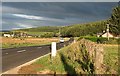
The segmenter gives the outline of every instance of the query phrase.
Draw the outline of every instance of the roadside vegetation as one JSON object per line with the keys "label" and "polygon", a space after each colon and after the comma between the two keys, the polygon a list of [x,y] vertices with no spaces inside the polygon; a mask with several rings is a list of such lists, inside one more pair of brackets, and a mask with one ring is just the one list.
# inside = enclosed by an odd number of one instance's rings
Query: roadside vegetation
{"label": "roadside vegetation", "polygon": [[[87,51],[84,49],[81,51],[78,49],[80,48],[78,44],[79,43],[74,43],[70,45],[63,48],[59,50],[55,58],[54,56],[51,60],[51,55],[48,55],[38,60],[34,63],[32,64],[21,68],[18,73],[23,74],[35,74],[33,73],[37,74],[35,73],[40,74],[75,74],[73,75],[78,74],[92,74],[94,71],[93,66],[94,68],[93,63],[89,58]],[[80,57],[80,59],[83,63],[83,64],[78,61],[74,61],[76,60],[80,60],[78,58]],[[32,66],[34,67],[34,69],[30,68],[27,67]],[[87,60],[84,61],[84,57],[87,57]],[[77,52],[83,52],[85,52],[81,54]],[[37,64],[40,67],[36,67]],[[74,50],[76,49],[76,53]],[[76,48],[77,46],[79,48]],[[76,54],[76,56],[73,55]],[[30,70],[27,70],[28,69]]]}
{"label": "roadside vegetation", "polygon": [[[95,67],[94,63],[95,61],[91,59],[90,55],[88,54],[88,50],[83,46],[84,47],[79,46],[81,43],[80,44],[78,40],[76,43],[72,43],[72,44],[63,48],[58,51],[56,57],[53,57],[51,60],[51,56],[50,54],[38,60],[30,65],[25,66],[20,69],[18,73],[21,74],[75,74],[73,75],[78,74],[96,74]],[[104,53],[102,68],[101,67],[102,72],[98,74],[117,74],[118,72],[118,46],[116,45],[112,46],[114,45],[103,45]]]}

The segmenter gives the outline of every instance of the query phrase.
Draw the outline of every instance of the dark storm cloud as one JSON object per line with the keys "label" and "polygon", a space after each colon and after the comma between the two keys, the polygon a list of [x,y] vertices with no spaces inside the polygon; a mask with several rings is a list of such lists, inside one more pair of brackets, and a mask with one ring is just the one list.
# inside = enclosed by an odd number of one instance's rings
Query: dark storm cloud
{"label": "dark storm cloud", "polygon": [[[3,15],[3,21],[5,22],[9,22],[9,21],[13,23],[13,24],[18,22],[20,25],[20,23],[28,25],[31,25],[36,27],[42,25],[67,25],[77,23],[82,23],[94,21],[106,19],[110,17],[113,6],[114,8],[117,4],[117,2],[71,2],[66,2],[68,3],[62,2],[57,3],[55,2],[51,3],[43,2],[11,2],[3,2],[3,11],[2,9]],[[20,15],[25,17],[23,18],[19,16],[15,16],[10,14],[18,14]],[[4,15],[5,13],[6,15],[6,16]]]}
{"label": "dark storm cloud", "polygon": [[17,13],[21,10],[20,14],[21,13],[25,13],[30,14],[41,15],[49,17],[59,18],[74,17],[79,17],[87,15],[86,16],[102,15],[109,15],[112,7],[113,7],[117,4],[116,3],[110,2],[79,2],[81,3],[77,2],[71,3],[72,2],[66,3],[47,3],[29,2],[28,3],[22,2],[16,3],[18,2],[14,3],[3,3],[3,7],[4,6],[10,7],[15,9],[15,11],[11,10],[13,11],[9,10],[9,11]]}

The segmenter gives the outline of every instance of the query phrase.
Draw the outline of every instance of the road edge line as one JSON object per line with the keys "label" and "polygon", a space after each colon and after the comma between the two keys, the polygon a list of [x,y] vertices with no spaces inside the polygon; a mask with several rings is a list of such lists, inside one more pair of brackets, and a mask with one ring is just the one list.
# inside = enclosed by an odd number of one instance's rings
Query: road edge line
{"label": "road edge line", "polygon": [[[49,54],[46,54],[42,56],[39,57],[27,62],[16,67],[4,72],[0,74],[0,76],[3,74],[18,74],[19,69],[24,66],[29,65],[42,58],[46,56],[51,54],[52,53],[47,53]],[[15,73],[11,72],[13,71],[17,71]]]}

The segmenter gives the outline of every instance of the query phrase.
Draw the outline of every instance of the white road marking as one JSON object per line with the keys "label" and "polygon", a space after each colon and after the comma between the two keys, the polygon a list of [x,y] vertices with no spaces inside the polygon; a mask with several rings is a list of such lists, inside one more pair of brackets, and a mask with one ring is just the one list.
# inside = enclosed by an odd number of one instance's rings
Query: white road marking
{"label": "white road marking", "polygon": [[41,47],[36,47],[39,48],[43,48]]}
{"label": "white road marking", "polygon": [[19,50],[21,51],[16,51],[19,52],[23,52],[27,50]]}

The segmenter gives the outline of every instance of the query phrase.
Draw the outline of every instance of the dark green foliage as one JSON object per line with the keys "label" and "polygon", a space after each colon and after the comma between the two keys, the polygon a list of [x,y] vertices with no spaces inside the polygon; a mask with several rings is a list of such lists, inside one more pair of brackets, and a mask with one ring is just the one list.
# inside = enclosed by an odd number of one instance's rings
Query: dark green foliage
{"label": "dark green foliage", "polygon": [[47,38],[54,37],[56,35],[54,33],[50,32],[51,33],[46,33],[40,36],[41,37]]}
{"label": "dark green foliage", "polygon": [[77,60],[79,64],[83,64],[81,66],[84,71],[85,71],[86,69],[89,74],[93,74],[94,70],[94,65],[92,61],[92,58],[91,60],[88,52],[86,49],[86,46],[83,44],[82,44],[78,46],[82,49],[80,49],[82,57],[81,60]]}
{"label": "dark green foliage", "polygon": [[105,43],[107,40],[107,38],[99,37],[94,37],[90,36],[92,37],[88,36],[87,38],[87,36],[83,36],[78,39],[79,40],[84,38],[90,40],[94,42],[101,43]]}
{"label": "dark green foliage", "polygon": [[110,32],[111,32],[116,35],[119,35],[120,33],[120,6],[115,7],[112,11],[112,13],[110,19],[109,18],[108,22],[110,25]]}
{"label": "dark green foliage", "polygon": [[109,39],[109,40],[106,38],[100,37],[88,36],[82,36],[80,37],[79,37],[78,41],[84,38],[85,39],[98,43],[109,44],[118,44],[118,39],[112,38]]}
{"label": "dark green foliage", "polygon": [[[74,37],[72,36],[76,37],[88,35],[92,35],[92,36],[99,32],[103,32],[106,28],[106,21],[100,21],[98,22],[91,23],[83,24],[77,24],[69,26],[63,27],[61,31],[62,36],[69,37]],[[99,28],[99,29],[98,30],[98,28]]]}
{"label": "dark green foliage", "polygon": [[97,42],[98,38],[99,37],[95,37],[91,36],[92,37],[88,36],[90,37],[85,36],[81,36],[78,40],[78,41],[84,38],[90,40],[94,42]]}
{"label": "dark green foliage", "polygon": [[70,65],[67,61],[65,56],[61,53],[60,52],[60,57],[65,69],[65,70],[69,76],[71,76],[75,75],[76,76],[77,75],[75,70],[74,67]]}

